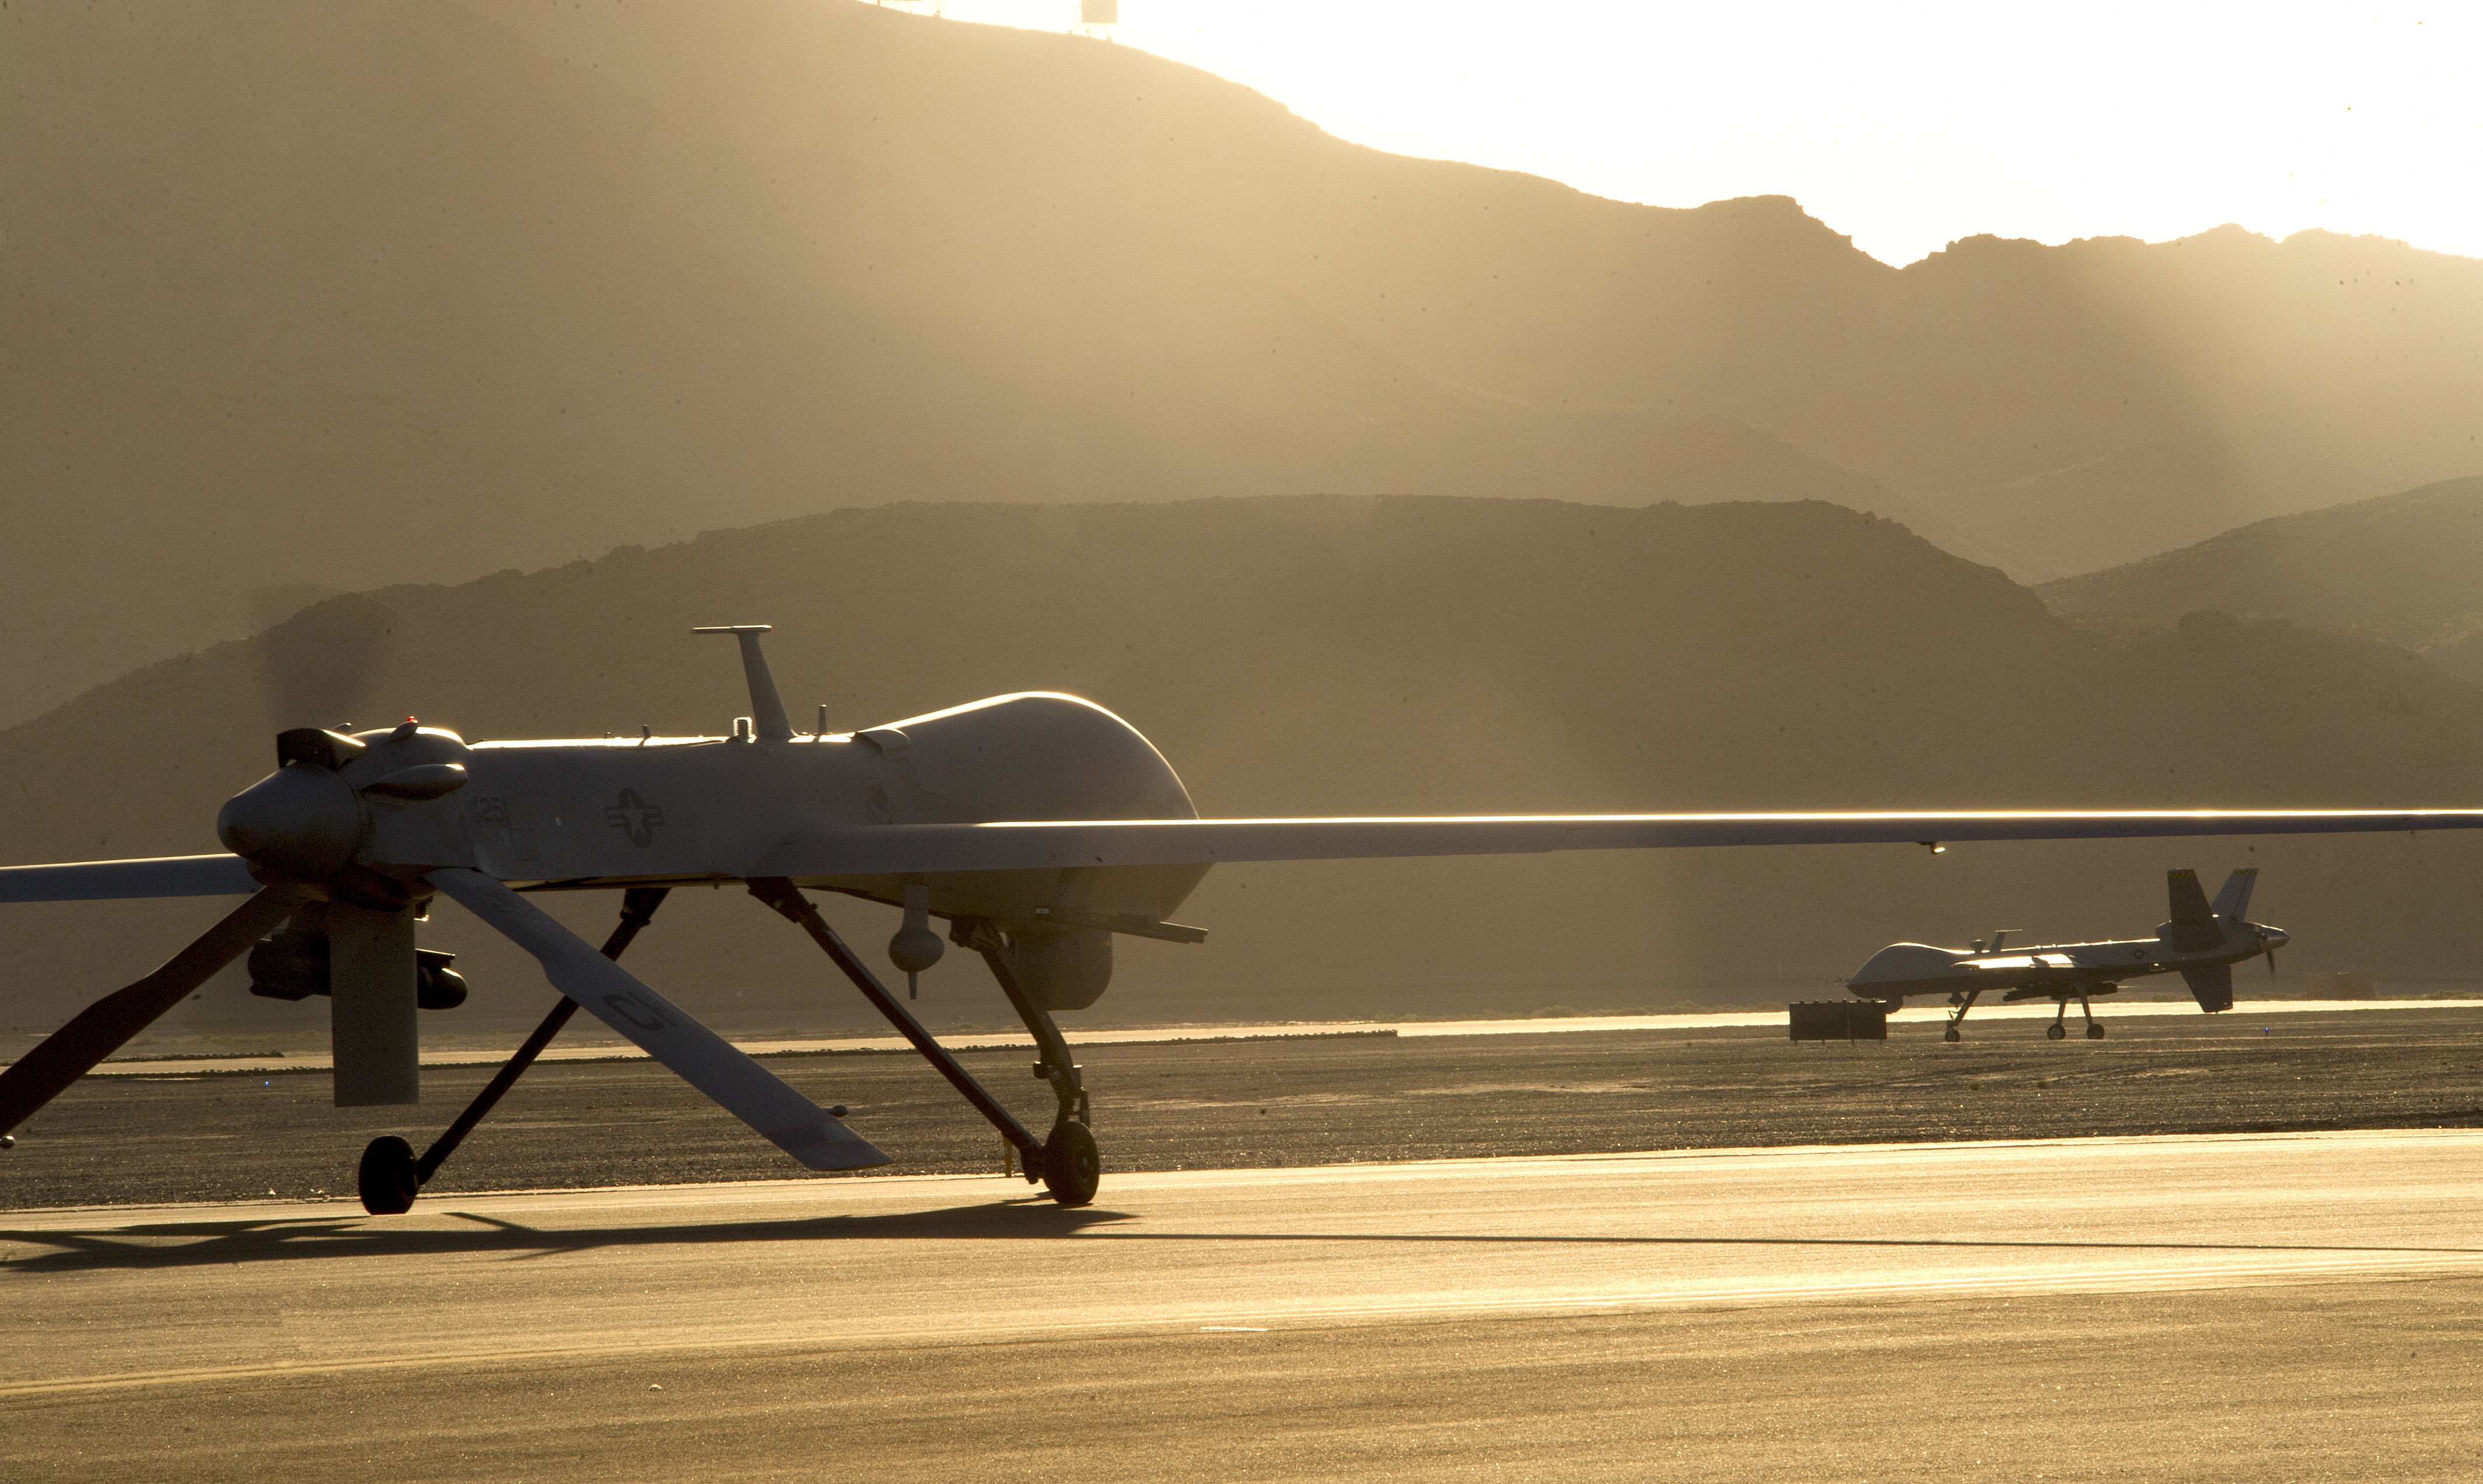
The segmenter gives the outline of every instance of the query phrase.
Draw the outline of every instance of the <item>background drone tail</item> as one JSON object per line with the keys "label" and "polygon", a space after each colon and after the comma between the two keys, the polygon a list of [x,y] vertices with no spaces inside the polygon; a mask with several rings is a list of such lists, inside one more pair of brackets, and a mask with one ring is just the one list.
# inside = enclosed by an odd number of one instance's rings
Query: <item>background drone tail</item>
{"label": "background drone tail", "polygon": [[2184,979],[2203,1011],[2214,1013],[2229,1009],[2233,1005],[2232,969],[2229,963],[2214,966],[2185,968],[2181,970]]}
{"label": "background drone tail", "polygon": [[2258,873],[2258,867],[2248,867],[2236,870],[2230,874],[2212,903],[2213,911],[2217,915],[2232,920],[2245,920]]}

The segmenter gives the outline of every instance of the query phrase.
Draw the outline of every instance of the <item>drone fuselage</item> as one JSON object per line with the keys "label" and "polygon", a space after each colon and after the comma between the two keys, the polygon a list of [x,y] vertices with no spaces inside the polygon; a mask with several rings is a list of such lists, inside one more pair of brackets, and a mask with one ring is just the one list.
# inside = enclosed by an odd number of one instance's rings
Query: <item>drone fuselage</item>
{"label": "drone fuselage", "polygon": [[[1189,819],[1197,815],[1177,775],[1147,739],[1108,710],[1068,696],[1023,692],[857,732],[771,739],[736,736],[575,739],[467,744],[448,730],[408,728],[357,734],[367,749],[337,768],[334,802],[283,768],[232,802],[223,823],[227,843],[258,861],[273,853],[250,829],[280,792],[288,795],[279,830],[300,830],[291,794],[312,791],[329,836],[351,835],[351,865],[416,888],[427,871],[467,866],[526,889],[601,888],[788,876],[798,885],[902,904],[907,886],[927,886],[933,914],[988,918],[1007,930],[1036,932],[1126,922],[1142,929],[1168,916],[1204,877],[1205,865],[1120,865],[1017,871],[821,873],[819,842],[849,829],[995,821]],[[385,781],[445,763],[465,769],[463,784],[429,800],[387,797]],[[805,839],[804,869],[790,870],[773,857],[793,838]],[[360,818],[340,814],[348,796]]]}
{"label": "drone fuselage", "polygon": [[1896,943],[1880,950],[1846,983],[1852,994],[1889,1001],[1925,994],[1945,996],[1962,990],[1999,991],[2105,985],[2138,977],[2237,964],[2282,946],[2289,937],[2280,929],[2218,916],[2215,922],[2223,937],[2212,946],[2185,948],[2160,938],[2034,946],[1996,954],[1916,943]]}

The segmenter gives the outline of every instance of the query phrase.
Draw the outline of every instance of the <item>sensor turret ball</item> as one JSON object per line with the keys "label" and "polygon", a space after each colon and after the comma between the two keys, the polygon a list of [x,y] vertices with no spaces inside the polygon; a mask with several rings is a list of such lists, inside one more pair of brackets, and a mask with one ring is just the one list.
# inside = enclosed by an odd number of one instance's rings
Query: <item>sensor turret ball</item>
{"label": "sensor turret ball", "polygon": [[925,924],[909,923],[891,938],[888,946],[888,957],[897,968],[910,974],[927,970],[939,962],[946,950],[942,938]]}

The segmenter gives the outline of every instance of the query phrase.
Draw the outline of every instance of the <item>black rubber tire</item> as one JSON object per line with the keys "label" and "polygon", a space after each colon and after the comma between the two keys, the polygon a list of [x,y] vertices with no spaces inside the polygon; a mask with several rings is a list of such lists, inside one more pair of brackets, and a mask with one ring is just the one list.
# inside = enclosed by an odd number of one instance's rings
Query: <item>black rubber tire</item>
{"label": "black rubber tire", "polygon": [[2093,1040],[2104,1039],[2106,1033],[2103,1025],[2099,1023],[2090,1023],[2086,1029],[2086,1035],[2088,1039]]}
{"label": "black rubber tire", "polygon": [[2054,1040],[2064,1039],[2066,1035],[2065,1027],[2060,1023],[2056,1022],[2046,1026],[2045,1033],[2047,1039]]}
{"label": "black rubber tire", "polygon": [[1092,1203],[1100,1184],[1100,1153],[1092,1134],[1084,1125],[1066,1121],[1055,1126],[1042,1151],[1044,1181],[1048,1191],[1059,1206],[1077,1207]]}
{"label": "black rubber tire", "polygon": [[1944,1029],[1943,1038],[1945,1042],[1953,1043],[1961,1041],[1961,1031],[1957,1028],[1953,1026]]}
{"label": "black rubber tire", "polygon": [[404,1213],[410,1209],[420,1187],[416,1159],[408,1141],[398,1136],[383,1136],[372,1141],[362,1153],[358,1172],[358,1191],[366,1212],[376,1215]]}

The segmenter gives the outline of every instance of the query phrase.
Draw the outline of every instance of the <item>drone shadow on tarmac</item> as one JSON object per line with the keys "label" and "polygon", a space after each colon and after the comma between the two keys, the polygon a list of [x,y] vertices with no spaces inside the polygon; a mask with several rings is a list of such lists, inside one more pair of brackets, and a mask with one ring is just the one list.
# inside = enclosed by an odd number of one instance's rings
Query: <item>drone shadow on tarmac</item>
{"label": "drone shadow on tarmac", "polygon": [[1696,1248],[1767,1247],[1985,1251],[2356,1253],[2440,1256],[2483,1254],[2483,1248],[2286,1243],[1925,1239],[1854,1237],[1339,1232],[1150,1232],[1121,1228],[1135,1214],[1096,1208],[1063,1208],[1040,1198],[884,1215],[546,1230],[444,1207],[437,1211],[468,1225],[409,1228],[355,1216],[157,1223],[77,1230],[0,1230],[0,1244],[37,1248],[37,1256],[0,1259],[0,1271],[13,1274],[432,1255],[501,1254],[523,1260],[614,1248],[864,1239],[964,1240],[1121,1240],[1150,1242],[1212,1242]]}

